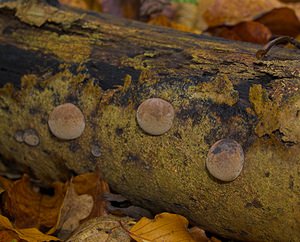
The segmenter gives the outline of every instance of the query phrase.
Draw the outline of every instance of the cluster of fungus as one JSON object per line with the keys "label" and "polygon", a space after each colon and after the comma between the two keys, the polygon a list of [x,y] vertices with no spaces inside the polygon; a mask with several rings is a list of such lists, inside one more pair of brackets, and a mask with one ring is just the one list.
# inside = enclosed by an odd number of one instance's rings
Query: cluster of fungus
{"label": "cluster of fungus", "polygon": [[[207,169],[211,175],[221,181],[227,182],[235,180],[238,177],[242,170],[244,162],[244,154],[241,145],[234,140],[230,139],[221,139],[214,144],[210,149],[207,156],[206,165]],[[168,102],[162,99],[158,98],[151,98],[144,101],[138,108],[136,115],[137,121],[142,130],[149,134],[154,135],[161,135],[165,133],[172,127],[173,121],[175,114],[173,106]]]}
{"label": "cluster of fungus", "polygon": [[[244,154],[241,145],[234,140],[230,139],[221,139],[214,144],[210,149],[207,156],[206,167],[210,174],[219,180],[227,182],[232,181],[238,177],[242,170],[244,162]],[[170,130],[173,124],[175,113],[173,106],[168,102],[160,98],[150,98],[141,103],[138,108],[136,114],[136,119],[139,126],[145,133],[156,136],[161,135]],[[75,139],[81,136],[85,128],[85,119],[83,114],[78,107],[71,103],[65,103],[54,108],[50,114],[48,120],[48,125],[50,130],[53,135],[62,140],[70,140]],[[31,146],[35,146],[39,144],[39,137],[37,133],[34,129],[28,129],[24,131],[20,130],[15,133],[15,137],[16,141],[25,143]],[[101,151],[99,146],[94,143],[91,147],[91,154],[96,157],[101,157]]]}
{"label": "cluster of fungus", "polygon": [[31,129],[20,130],[16,131],[15,135],[14,136],[15,140],[20,143],[24,143],[30,146],[35,146],[39,145],[40,141],[39,135],[38,134],[36,130],[29,128]]}

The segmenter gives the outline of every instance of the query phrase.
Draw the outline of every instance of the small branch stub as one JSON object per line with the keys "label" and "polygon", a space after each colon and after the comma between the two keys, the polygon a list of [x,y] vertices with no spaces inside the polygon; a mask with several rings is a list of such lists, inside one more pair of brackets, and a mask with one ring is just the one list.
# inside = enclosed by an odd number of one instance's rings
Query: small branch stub
{"label": "small branch stub", "polygon": [[259,59],[263,59],[271,49],[275,46],[280,44],[284,44],[289,43],[293,45],[297,48],[300,49],[300,42],[299,42],[295,39],[291,37],[287,36],[281,36],[274,39],[268,43],[261,49],[256,52],[256,58]]}
{"label": "small branch stub", "polygon": [[49,117],[48,122],[49,127],[52,133],[57,137],[64,140],[71,140],[80,137],[84,130],[85,126],[85,120],[83,115],[81,111],[78,107],[73,104],[69,103],[65,103],[54,108],[54,110],[50,113]]}
{"label": "small branch stub", "polygon": [[136,116],[137,117],[137,121],[140,127],[147,133],[153,135],[161,135],[168,131],[172,127],[173,121],[175,114],[173,106],[168,102],[162,99],[158,98],[150,98],[143,102],[138,108]]}
{"label": "small branch stub", "polygon": [[232,181],[238,177],[242,170],[244,162],[244,154],[241,145],[234,140],[230,139],[221,139],[214,144],[209,150],[206,162],[206,166],[210,174],[219,180],[227,182]]}

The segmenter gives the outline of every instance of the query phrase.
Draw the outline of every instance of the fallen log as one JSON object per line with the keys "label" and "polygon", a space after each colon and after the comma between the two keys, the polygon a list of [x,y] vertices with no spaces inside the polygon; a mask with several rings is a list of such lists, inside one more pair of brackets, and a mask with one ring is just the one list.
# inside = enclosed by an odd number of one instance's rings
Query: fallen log
{"label": "fallen log", "polygon": [[[300,235],[300,71],[300,52],[277,48],[260,61],[254,55],[260,46],[197,35],[93,13],[83,12],[40,1],[25,1],[8,1],[0,4],[0,153],[6,167],[16,166],[38,178],[46,185],[55,180],[66,180],[74,173],[78,174],[94,170],[98,165],[113,190],[124,195],[137,204],[155,212],[170,211],[183,215],[207,230],[231,238],[255,241],[275,240],[282,241],[300,241]],[[222,182],[211,175],[206,168],[206,162],[210,148],[221,139],[234,140],[242,147],[244,155],[244,167],[239,176],[232,182]],[[150,98],[160,98],[168,102],[174,108],[174,117],[169,130],[160,135],[150,135],[141,128],[136,119],[136,113],[140,104]],[[77,139],[63,140],[54,136],[48,125],[50,115],[54,108],[65,103],[73,103],[83,113],[85,125],[82,134]]]}

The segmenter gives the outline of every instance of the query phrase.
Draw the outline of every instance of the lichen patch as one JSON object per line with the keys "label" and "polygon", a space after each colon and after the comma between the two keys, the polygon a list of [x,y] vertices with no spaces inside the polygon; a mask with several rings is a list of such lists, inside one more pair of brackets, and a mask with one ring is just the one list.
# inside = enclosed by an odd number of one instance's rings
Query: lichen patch
{"label": "lichen patch", "polygon": [[257,115],[259,119],[259,121],[255,129],[256,134],[260,137],[266,134],[270,134],[274,131],[278,129],[280,125],[279,122],[278,118],[279,108],[277,104],[269,99],[267,92],[262,86],[261,84],[255,84],[250,87],[249,95],[249,99],[253,106],[254,110]]}

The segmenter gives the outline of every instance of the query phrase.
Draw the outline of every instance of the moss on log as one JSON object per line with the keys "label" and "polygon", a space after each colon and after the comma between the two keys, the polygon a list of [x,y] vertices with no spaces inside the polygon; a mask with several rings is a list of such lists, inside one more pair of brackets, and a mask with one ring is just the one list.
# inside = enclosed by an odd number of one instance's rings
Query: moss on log
{"label": "moss on log", "polygon": [[[187,216],[192,221],[210,231],[232,238],[257,241],[300,241],[300,233],[300,55],[299,51],[276,49],[263,60],[257,60],[254,55],[259,46],[196,35],[92,13],[86,13],[40,2],[40,1],[10,1],[0,4],[0,152],[2,157],[21,166],[24,171],[29,170],[46,184],[54,180],[66,180],[74,173],[83,173],[94,169],[98,165],[112,188],[137,203],[156,212],[167,210]],[[233,138],[244,148],[245,164],[241,175],[231,183],[220,182],[209,175],[205,167],[208,149],[221,138]],[[159,97],[171,103],[176,111],[172,129],[160,136],[152,136],[145,133],[137,126],[136,111],[140,103],[151,97]],[[47,124],[48,116],[54,107],[68,101],[78,106],[85,116],[86,126],[81,138],[69,141],[61,141],[52,135]],[[29,146],[16,140],[15,135],[18,130],[36,129],[40,140],[38,146]],[[91,149],[96,146],[100,148],[100,157],[93,156]]]}

